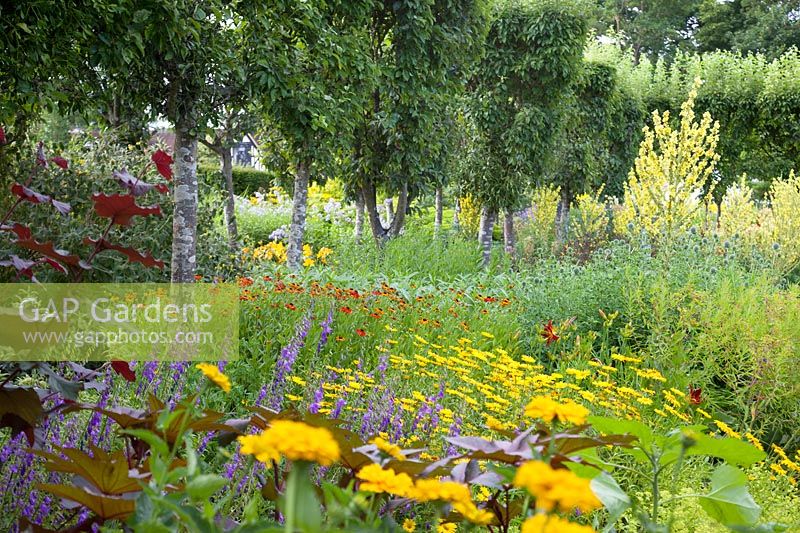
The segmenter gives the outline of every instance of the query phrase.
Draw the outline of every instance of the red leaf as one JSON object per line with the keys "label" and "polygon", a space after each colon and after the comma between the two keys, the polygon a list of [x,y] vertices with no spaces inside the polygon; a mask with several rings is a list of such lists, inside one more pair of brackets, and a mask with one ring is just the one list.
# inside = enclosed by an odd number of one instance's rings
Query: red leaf
{"label": "red leaf", "polygon": [[12,193],[21,199],[35,204],[46,203],[53,205],[60,213],[66,215],[72,209],[68,203],[57,201],[50,196],[39,193],[29,188],[18,183],[15,183],[11,189]]}
{"label": "red leaf", "polygon": [[156,165],[158,171],[165,179],[172,180],[173,175],[171,166],[174,162],[172,157],[162,150],[158,150],[152,155],[151,159]]}
{"label": "red leaf", "polygon": [[114,371],[121,376],[128,382],[136,382],[136,376],[135,372],[131,369],[129,363],[125,361],[112,361],[111,366]]}
{"label": "red leaf", "polygon": [[34,445],[34,429],[39,423],[44,414],[39,397],[33,389],[16,388],[0,388],[0,427],[11,427],[12,437],[21,432],[25,434],[30,445]]}
{"label": "red leaf", "polygon": [[23,240],[32,238],[32,234],[30,228],[21,224],[15,222],[7,225],[0,226],[0,230],[12,232],[16,234],[18,238]]}
{"label": "red leaf", "polygon": [[7,139],[5,133],[4,128],[1,124],[0,127],[0,145],[4,145],[7,144]]}
{"label": "red leaf", "polygon": [[61,168],[66,170],[68,167],[68,161],[62,157],[57,156],[50,159],[50,161],[51,161]]}
{"label": "red leaf", "polygon": [[44,260],[45,264],[46,263],[56,270],[61,272],[64,274],[68,274],[67,268],[63,266],[63,265],[56,261],[48,257],[44,258]]}
{"label": "red leaf", "polygon": [[80,268],[89,269],[88,265],[84,264],[79,256],[72,254],[65,250],[56,249],[53,242],[49,241],[44,243],[39,242],[34,239],[21,239],[13,242],[18,246],[37,252],[46,257],[48,257],[61,263]]}
{"label": "red leaf", "polygon": [[11,267],[15,268],[19,275],[26,277],[36,282],[32,269],[36,264],[35,262],[21,258],[15,255],[11,255],[9,259],[0,261],[0,266]]}
{"label": "red leaf", "polygon": [[104,239],[97,240],[86,236],[83,242],[86,245],[97,245],[99,251],[108,250],[113,250],[121,253],[128,257],[129,261],[142,264],[147,267],[156,267],[163,269],[165,265],[163,261],[155,259],[150,253],[141,253],[133,248],[116,245]]}
{"label": "red leaf", "polygon": [[95,211],[99,216],[112,219],[114,223],[124,226],[129,225],[133,216],[138,216],[161,215],[161,211],[160,206],[156,205],[145,207],[137,205],[134,196],[130,194],[124,195],[119,194],[109,195],[101,193],[96,193],[91,196],[94,203]]}
{"label": "red leaf", "polygon": [[113,172],[114,177],[116,178],[119,184],[129,190],[133,196],[140,196],[145,194],[155,188],[161,192],[160,187],[165,187],[162,185],[157,186],[147,183],[132,175],[125,169],[118,171]]}

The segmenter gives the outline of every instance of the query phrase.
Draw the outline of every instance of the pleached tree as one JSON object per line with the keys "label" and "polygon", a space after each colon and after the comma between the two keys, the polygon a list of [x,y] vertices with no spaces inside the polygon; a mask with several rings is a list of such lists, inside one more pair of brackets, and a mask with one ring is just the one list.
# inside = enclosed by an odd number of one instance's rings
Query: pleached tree
{"label": "pleached tree", "polygon": [[544,161],[560,119],[560,104],[563,95],[578,72],[587,28],[582,2],[576,1],[535,0],[506,2],[498,5],[494,12],[482,59],[476,70],[468,113],[474,125],[474,135],[470,142],[470,168],[463,175],[463,190],[481,205],[481,221],[478,240],[483,250],[483,264],[489,265],[493,227],[499,215],[503,215],[507,251],[514,251],[513,211],[520,205],[524,191],[542,171]]}

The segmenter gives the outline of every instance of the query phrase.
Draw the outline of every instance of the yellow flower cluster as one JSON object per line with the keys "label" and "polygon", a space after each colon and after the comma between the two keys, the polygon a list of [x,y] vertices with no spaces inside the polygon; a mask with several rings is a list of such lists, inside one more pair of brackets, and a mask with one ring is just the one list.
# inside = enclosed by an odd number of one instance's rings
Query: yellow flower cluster
{"label": "yellow flower cluster", "polygon": [[311,426],[302,422],[287,420],[275,420],[268,428],[258,435],[249,435],[237,437],[241,445],[241,453],[254,455],[258,461],[265,463],[272,461],[278,461],[282,457],[294,461],[308,461],[318,463],[327,467],[340,459],[340,448],[329,429]]}
{"label": "yellow flower cluster", "polygon": [[229,393],[231,389],[230,379],[218,369],[218,367],[214,365],[206,363],[201,363],[196,365],[196,368],[202,372],[206,377],[225,392]]}
{"label": "yellow flower cluster", "polygon": [[605,240],[609,221],[609,216],[604,202],[600,199],[604,189],[604,184],[594,194],[586,193],[581,194],[576,197],[576,212],[573,227],[576,239],[580,242],[588,243],[589,242],[599,243]]}
{"label": "yellow flower cluster", "polygon": [[421,503],[433,501],[440,501],[452,504],[454,509],[463,515],[466,520],[478,524],[488,524],[492,519],[492,513],[478,509],[472,500],[469,487],[461,483],[431,479],[419,479],[415,483],[407,473],[396,473],[392,468],[384,469],[380,465],[372,463],[364,467],[355,476],[361,481],[360,490],[378,493],[384,493],[413,499]]}
{"label": "yellow flower cluster", "polygon": [[402,453],[402,449],[395,444],[391,443],[382,437],[379,436],[372,439],[370,443],[375,445],[379,450],[385,453],[391,457],[400,461],[405,460],[405,456]]}
{"label": "yellow flower cluster", "polygon": [[589,413],[585,407],[569,399],[557,401],[548,396],[536,396],[529,402],[525,408],[525,415],[531,418],[541,419],[547,422],[551,422],[555,419],[564,422],[568,422],[577,425],[584,424]]}
{"label": "yellow flower cluster", "polygon": [[640,146],[638,155],[625,186],[624,202],[618,208],[614,220],[616,232],[624,234],[628,233],[627,224],[634,222],[654,238],[668,240],[693,224],[695,215],[712,193],[713,185],[709,186],[708,181],[719,159],[716,148],[719,137],[719,124],[712,121],[710,114],[705,113],[699,123],[695,121],[694,103],[700,82],[698,78],[685,103],[681,105],[679,129],[673,129],[670,124],[670,116],[668,111],[661,114],[653,112],[653,128],[645,127],[643,140]]}
{"label": "yellow flower cluster", "polygon": [[571,522],[556,515],[538,514],[522,522],[520,533],[596,533],[592,527],[578,524]]}
{"label": "yellow flower cluster", "polygon": [[[243,255],[252,257],[252,259],[260,261],[272,261],[281,264],[285,263],[287,259],[287,246],[281,242],[272,241],[252,249],[246,247],[242,249]],[[315,254],[310,244],[305,244],[303,247],[303,266],[308,267],[313,266],[318,262],[322,264],[327,264],[330,257],[333,253],[333,249],[326,247],[322,247]]]}
{"label": "yellow flower cluster", "polygon": [[273,261],[277,263],[284,263],[287,259],[287,247],[281,242],[272,241],[268,243],[257,247],[251,250],[246,247],[242,249],[242,253],[246,256],[250,254],[253,259],[261,261]]}
{"label": "yellow flower cluster", "polygon": [[560,510],[567,511],[578,509],[584,512],[589,512],[600,507],[601,503],[591,490],[590,481],[579,477],[571,471],[564,469],[554,469],[544,462],[538,461],[529,461],[520,466],[517,470],[513,482],[516,487],[523,488],[536,498],[536,507],[548,511]]}
{"label": "yellow flower cluster", "polygon": [[441,481],[434,479],[420,479],[415,484],[413,497],[417,502],[440,501],[451,503],[456,511],[463,515],[466,520],[478,524],[488,524],[494,516],[491,512],[478,509],[473,502],[467,485],[451,481]]}
{"label": "yellow flower cluster", "polygon": [[405,473],[396,473],[392,468],[384,469],[379,464],[372,463],[359,470],[356,476],[361,482],[359,489],[365,491],[379,493],[386,493],[402,497],[411,497],[414,489],[414,483],[411,477]]}

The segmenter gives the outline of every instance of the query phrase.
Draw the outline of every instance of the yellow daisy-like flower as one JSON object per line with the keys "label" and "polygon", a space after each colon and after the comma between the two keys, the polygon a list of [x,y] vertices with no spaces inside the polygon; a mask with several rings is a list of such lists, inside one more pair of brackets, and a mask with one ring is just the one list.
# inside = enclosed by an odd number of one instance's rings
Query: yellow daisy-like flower
{"label": "yellow daisy-like flower", "polygon": [[725,423],[719,420],[714,419],[714,424],[718,427],[721,432],[730,437],[737,439],[741,439],[741,435]]}
{"label": "yellow daisy-like flower", "polygon": [[404,531],[408,533],[413,533],[416,529],[416,524],[414,520],[412,519],[405,519],[403,522],[402,527],[403,531]]}
{"label": "yellow daisy-like flower", "polygon": [[378,464],[372,463],[359,470],[356,476],[361,481],[359,489],[367,492],[386,493],[403,497],[409,496],[413,491],[414,482],[408,474],[404,473],[397,474],[393,469],[384,469]]}
{"label": "yellow daisy-like flower", "polygon": [[195,366],[199,370],[210,380],[225,392],[229,393],[231,389],[231,383],[229,378],[219,370],[217,366],[206,363],[200,363]]}
{"label": "yellow daisy-like flower", "polygon": [[450,502],[463,501],[468,501],[472,498],[467,485],[451,481],[440,481],[436,479],[421,479],[416,482],[414,490],[413,498],[420,502],[437,501],[437,500]]}
{"label": "yellow daisy-like flower", "polygon": [[547,396],[538,396],[531,399],[525,409],[525,415],[529,417],[541,419],[547,422],[551,422],[556,419],[578,425],[585,423],[587,417],[589,413],[588,409],[570,399],[563,400],[562,402],[558,402]]}
{"label": "yellow daisy-like flower", "polygon": [[294,461],[307,461],[319,463],[324,466],[328,466],[340,459],[340,448],[329,429],[311,426],[302,422],[287,420],[277,420],[272,422],[269,428],[257,435],[239,436],[238,441],[242,444],[240,453],[253,455],[261,462],[279,461],[281,457]]}
{"label": "yellow daisy-like flower", "polygon": [[555,515],[538,514],[524,521],[521,527],[521,533],[596,533],[592,527],[574,523]]}
{"label": "yellow daisy-like flower", "polygon": [[577,508],[583,512],[588,512],[600,507],[601,503],[594,494],[591,489],[589,480],[579,477],[571,471],[564,469],[554,469],[544,462],[538,461],[528,461],[518,468],[512,483],[517,487],[524,488],[536,498],[536,507],[549,511],[557,510],[569,511]]}
{"label": "yellow daisy-like flower", "polygon": [[398,460],[401,461],[405,460],[405,456],[402,453],[402,449],[395,444],[393,444],[381,437],[376,437],[369,442],[379,448],[377,449]]}
{"label": "yellow daisy-like flower", "polygon": [[455,533],[457,530],[457,524],[450,522],[441,522],[437,527],[437,533]]}

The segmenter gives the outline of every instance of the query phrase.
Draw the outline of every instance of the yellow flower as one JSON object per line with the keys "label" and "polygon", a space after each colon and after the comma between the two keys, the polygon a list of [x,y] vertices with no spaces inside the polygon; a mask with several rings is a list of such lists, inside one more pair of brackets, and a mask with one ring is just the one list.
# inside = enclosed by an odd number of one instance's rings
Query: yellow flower
{"label": "yellow flower", "polygon": [[485,331],[481,331],[480,335],[488,339],[494,339],[494,335],[491,333]]}
{"label": "yellow flower", "polygon": [[727,424],[723,422],[718,420],[714,420],[715,425],[719,428],[721,432],[732,438],[741,439],[741,435],[730,428]]}
{"label": "yellow flower", "polygon": [[333,253],[332,249],[327,247],[323,247],[318,250],[317,254],[317,258],[322,264],[327,264],[327,260],[329,256]]}
{"label": "yellow flower", "polygon": [[376,437],[369,442],[375,445],[379,450],[396,459],[400,461],[406,460],[404,455],[403,455],[400,447],[396,445],[391,443],[384,439],[380,437]]}
{"label": "yellow flower", "polygon": [[217,366],[206,363],[200,363],[195,366],[199,370],[210,380],[225,392],[229,393],[231,389],[230,379],[219,370]]}
{"label": "yellow flower", "polygon": [[411,478],[408,474],[404,473],[397,474],[393,469],[384,469],[378,464],[372,463],[359,470],[356,476],[361,482],[359,488],[365,491],[379,493],[387,493],[403,497],[410,495],[412,493],[414,484]]}
{"label": "yellow flower", "polygon": [[567,399],[560,403],[547,396],[538,396],[531,399],[525,408],[525,415],[531,418],[538,418],[548,422],[556,419],[578,425],[585,423],[587,417],[589,413],[588,409],[570,399]]}
{"label": "yellow flower", "polygon": [[278,461],[282,456],[294,461],[298,460],[316,462],[324,466],[328,466],[340,459],[340,447],[328,429],[290,420],[277,420],[272,422],[269,428],[257,435],[240,436],[238,440],[241,444],[241,453],[254,455],[260,462]]}
{"label": "yellow flower", "polygon": [[552,511],[556,509],[568,511],[578,508],[584,513],[600,507],[601,504],[591,489],[589,480],[581,478],[570,471],[565,469],[554,469],[544,462],[538,461],[528,461],[518,468],[512,483],[517,487],[524,488],[536,498],[536,506],[541,509]]}
{"label": "yellow flower", "polygon": [[314,259],[309,258],[305,258],[307,259],[304,259],[303,264],[304,267],[309,267],[314,266],[315,262]]}
{"label": "yellow flower", "polygon": [[416,524],[414,520],[412,519],[405,519],[402,525],[403,532],[404,531],[408,533],[413,533],[416,529]]}
{"label": "yellow flower", "polygon": [[520,532],[523,533],[594,533],[595,531],[592,527],[574,523],[555,515],[537,514],[523,522]]}
{"label": "yellow flower", "polygon": [[466,485],[451,481],[440,481],[436,479],[420,479],[415,483],[413,498],[420,502],[424,502],[440,500],[449,502],[464,501],[469,501],[471,497],[469,489]]}
{"label": "yellow flower", "polygon": [[441,522],[437,527],[437,533],[455,533],[457,530],[457,525],[454,523],[449,523]]}

